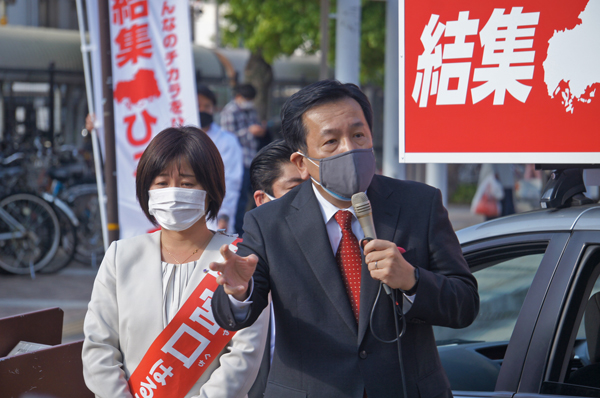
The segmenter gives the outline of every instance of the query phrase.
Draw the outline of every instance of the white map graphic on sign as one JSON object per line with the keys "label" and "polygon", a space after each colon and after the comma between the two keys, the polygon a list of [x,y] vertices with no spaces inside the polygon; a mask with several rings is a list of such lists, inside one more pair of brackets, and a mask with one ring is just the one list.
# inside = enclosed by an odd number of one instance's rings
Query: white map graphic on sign
{"label": "white map graphic on sign", "polygon": [[585,9],[579,16],[582,22],[571,30],[556,31],[550,40],[546,59],[543,64],[548,93],[551,98],[560,95],[566,112],[573,113],[576,102],[589,103],[595,98],[596,89],[589,89],[594,84],[600,83],[600,0],[590,0]]}

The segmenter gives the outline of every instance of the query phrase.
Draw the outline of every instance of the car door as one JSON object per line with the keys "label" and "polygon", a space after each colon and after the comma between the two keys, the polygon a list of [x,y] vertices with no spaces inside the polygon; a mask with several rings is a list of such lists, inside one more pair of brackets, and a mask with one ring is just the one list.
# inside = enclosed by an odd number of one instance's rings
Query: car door
{"label": "car door", "polygon": [[[585,336],[583,321],[589,298],[600,291],[600,231],[574,231],[571,237],[550,284],[532,335],[531,343],[528,349],[516,398],[551,397],[600,397],[600,389],[573,382],[571,376],[586,366],[592,366],[587,357],[586,340],[593,338],[597,341],[600,337],[597,332],[594,336]],[[597,372],[592,376],[600,380],[600,367],[596,364]]]}
{"label": "car door", "polygon": [[546,292],[569,237],[569,232],[554,233],[537,233],[489,238],[483,241],[463,243],[463,253],[474,275],[478,280],[481,303],[480,313],[472,325],[464,329],[434,328],[441,359],[450,380],[455,397],[508,397],[517,392],[527,352],[535,326]]}

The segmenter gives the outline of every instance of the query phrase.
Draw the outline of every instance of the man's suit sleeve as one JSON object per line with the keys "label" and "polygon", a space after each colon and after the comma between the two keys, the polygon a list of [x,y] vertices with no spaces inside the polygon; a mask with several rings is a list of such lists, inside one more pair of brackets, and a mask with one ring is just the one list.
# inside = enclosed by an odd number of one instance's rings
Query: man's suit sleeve
{"label": "man's suit sleeve", "polygon": [[447,212],[443,205],[440,191],[436,190],[431,205],[428,222],[428,236],[427,241],[429,253],[429,266],[420,268],[420,279],[418,285],[414,304],[407,314],[407,321],[456,328],[461,328],[470,325],[478,314],[479,308],[479,298],[476,279],[472,275],[462,254],[460,245],[449,220]]}
{"label": "man's suit sleeve", "polygon": [[258,257],[258,262],[256,270],[253,276],[253,280],[254,286],[252,294],[249,300],[252,301],[249,313],[246,319],[241,322],[236,321],[232,311],[230,301],[222,286],[218,286],[212,301],[213,314],[216,321],[221,327],[227,330],[239,330],[253,324],[259,316],[268,303],[268,294],[270,290],[269,279],[269,268],[266,261],[266,252],[264,240],[258,223],[254,216],[253,212],[247,212],[244,221],[244,230],[243,241],[238,244],[238,250],[237,254],[242,257],[254,254]]}
{"label": "man's suit sleeve", "polygon": [[234,398],[246,396],[253,384],[259,371],[264,351],[267,337],[269,330],[270,307],[267,307],[252,326],[239,331],[232,337],[230,351],[220,357],[220,365],[212,374],[207,382],[201,387],[200,394],[192,398]]}

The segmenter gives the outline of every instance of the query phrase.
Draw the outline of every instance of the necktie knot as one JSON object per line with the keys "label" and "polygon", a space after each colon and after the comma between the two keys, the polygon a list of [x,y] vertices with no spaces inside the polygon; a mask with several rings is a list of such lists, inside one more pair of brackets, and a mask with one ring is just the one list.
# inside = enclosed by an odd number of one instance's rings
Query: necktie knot
{"label": "necktie knot", "polygon": [[352,213],[349,211],[347,211],[340,210],[336,212],[334,216],[339,225],[342,230],[350,231],[353,229],[351,228],[352,222]]}

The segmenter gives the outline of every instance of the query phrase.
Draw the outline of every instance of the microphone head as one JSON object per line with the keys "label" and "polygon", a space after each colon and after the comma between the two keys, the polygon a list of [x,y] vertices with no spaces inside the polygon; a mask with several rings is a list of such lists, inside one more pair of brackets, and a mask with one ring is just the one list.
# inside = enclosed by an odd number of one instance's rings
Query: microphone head
{"label": "microphone head", "polygon": [[351,199],[352,204],[355,210],[357,218],[359,218],[363,216],[371,213],[371,205],[369,200],[367,196],[364,192],[360,192],[353,195]]}

